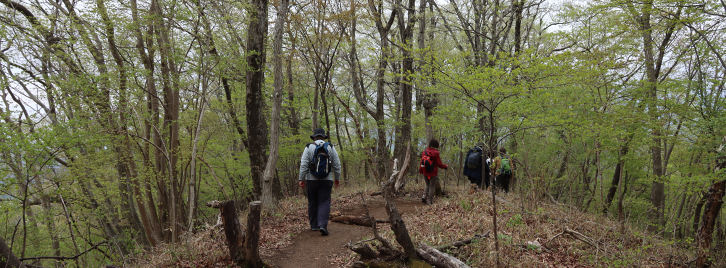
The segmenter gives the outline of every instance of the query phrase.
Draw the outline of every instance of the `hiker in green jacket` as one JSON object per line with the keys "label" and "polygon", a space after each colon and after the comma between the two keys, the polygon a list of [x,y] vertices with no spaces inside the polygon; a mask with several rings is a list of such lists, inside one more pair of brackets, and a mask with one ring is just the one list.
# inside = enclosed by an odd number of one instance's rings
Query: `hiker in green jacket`
{"label": "hiker in green jacket", "polygon": [[509,186],[512,174],[511,159],[506,153],[506,149],[502,147],[499,151],[499,155],[494,158],[491,165],[491,170],[494,174],[496,186],[502,188],[505,192],[509,193]]}

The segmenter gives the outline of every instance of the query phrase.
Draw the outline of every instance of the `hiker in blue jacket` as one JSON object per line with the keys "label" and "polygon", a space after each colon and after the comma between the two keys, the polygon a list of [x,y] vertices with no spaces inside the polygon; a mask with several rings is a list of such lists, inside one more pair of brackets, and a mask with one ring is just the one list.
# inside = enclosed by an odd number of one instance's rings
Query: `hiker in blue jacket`
{"label": "hiker in blue jacket", "polygon": [[301,157],[300,173],[299,178],[299,186],[305,188],[308,202],[308,214],[311,230],[320,231],[323,236],[329,235],[327,228],[329,217],[331,201],[331,194],[333,185],[338,186],[341,173],[341,166],[339,158],[334,146],[330,143],[325,141],[328,137],[323,128],[316,128],[310,137],[314,142],[306,145]]}

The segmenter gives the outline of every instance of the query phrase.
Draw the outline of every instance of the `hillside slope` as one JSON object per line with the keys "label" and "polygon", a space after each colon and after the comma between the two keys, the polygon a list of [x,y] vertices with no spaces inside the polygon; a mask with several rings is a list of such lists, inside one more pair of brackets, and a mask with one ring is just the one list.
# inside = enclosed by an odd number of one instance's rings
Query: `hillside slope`
{"label": "hillside slope", "polygon": [[[627,224],[622,232],[618,223],[602,216],[584,213],[565,205],[553,204],[548,201],[527,201],[523,203],[516,194],[499,193],[497,206],[499,223],[500,261],[505,266],[543,267],[640,266],[684,266],[692,258],[687,251],[639,230],[630,229]],[[331,237],[324,238],[308,230],[306,224],[306,204],[302,195],[284,200],[279,211],[263,217],[260,249],[264,260],[275,267],[282,266],[280,260],[293,256],[296,263],[302,267],[313,265],[319,267],[349,267],[357,258],[356,254],[346,249],[343,244],[371,238],[370,228],[357,226],[331,228]],[[414,242],[437,246],[472,237],[476,234],[487,234],[492,230],[492,211],[491,192],[467,193],[465,188],[450,188],[448,197],[440,198],[431,206],[415,205],[420,186],[414,185],[407,195],[398,199],[403,203],[403,217]],[[223,235],[219,227],[207,229],[192,236],[180,244],[163,246],[141,255],[131,266],[150,267],[174,266],[179,267],[226,267],[232,265],[225,248]],[[376,218],[384,217],[381,197],[369,197],[372,190],[348,188],[334,194],[333,213],[362,213],[361,191]],[[495,265],[494,239],[490,235],[482,240],[448,252],[473,267],[486,267]],[[379,232],[391,242],[395,242],[388,224],[379,224]],[[304,252],[297,252],[303,248],[309,248]],[[310,261],[309,265],[301,262]]]}

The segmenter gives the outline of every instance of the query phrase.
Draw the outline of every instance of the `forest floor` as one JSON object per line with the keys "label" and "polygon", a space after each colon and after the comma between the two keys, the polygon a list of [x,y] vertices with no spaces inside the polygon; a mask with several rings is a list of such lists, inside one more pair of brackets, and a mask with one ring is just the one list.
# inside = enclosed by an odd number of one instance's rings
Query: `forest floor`
{"label": "forest floor", "polygon": [[[497,197],[500,262],[505,267],[568,267],[625,266],[652,267],[685,266],[693,257],[692,253],[669,242],[600,215],[584,213],[570,206],[522,196],[516,193],[499,193]],[[330,235],[325,237],[308,228],[305,199],[301,195],[283,200],[275,213],[263,215],[260,243],[260,252],[264,261],[273,267],[349,267],[359,258],[345,245],[373,237],[371,228],[330,222],[329,227]],[[490,191],[469,193],[465,184],[459,187],[447,186],[448,197],[438,198],[432,206],[422,205],[419,197],[424,183],[410,185],[408,194],[398,199],[397,204],[414,242],[437,246],[472,237],[476,234],[487,234],[492,228],[492,203]],[[221,227],[200,230],[179,244],[161,246],[138,257],[128,266],[153,267],[228,267],[233,265],[228,256]],[[334,191],[331,214],[364,215],[361,196],[365,198],[372,215],[377,219],[387,219],[382,198],[369,196],[375,189],[348,186]],[[474,267],[488,267],[496,264],[494,240],[491,235],[479,241],[447,252]],[[389,224],[377,224],[382,236],[396,244]],[[583,236],[579,237],[566,231],[573,231]],[[240,217],[243,225],[246,217]]]}

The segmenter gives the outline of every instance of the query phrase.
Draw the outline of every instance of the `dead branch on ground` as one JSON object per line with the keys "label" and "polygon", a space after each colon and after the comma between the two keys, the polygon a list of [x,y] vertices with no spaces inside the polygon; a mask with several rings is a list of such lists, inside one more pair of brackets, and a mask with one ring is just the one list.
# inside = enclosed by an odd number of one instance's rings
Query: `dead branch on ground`
{"label": "dead branch on ground", "polygon": [[428,263],[436,267],[453,268],[468,268],[469,266],[465,263],[458,259],[448,254],[442,252],[436,249],[425,244],[421,244],[418,249],[416,249],[417,254]]}
{"label": "dead branch on ground", "polygon": [[489,231],[484,234],[477,234],[470,238],[453,242],[452,243],[436,247],[437,250],[442,251],[446,251],[453,248],[459,248],[466,245],[470,244],[478,240],[484,239],[489,237],[490,231]]}

